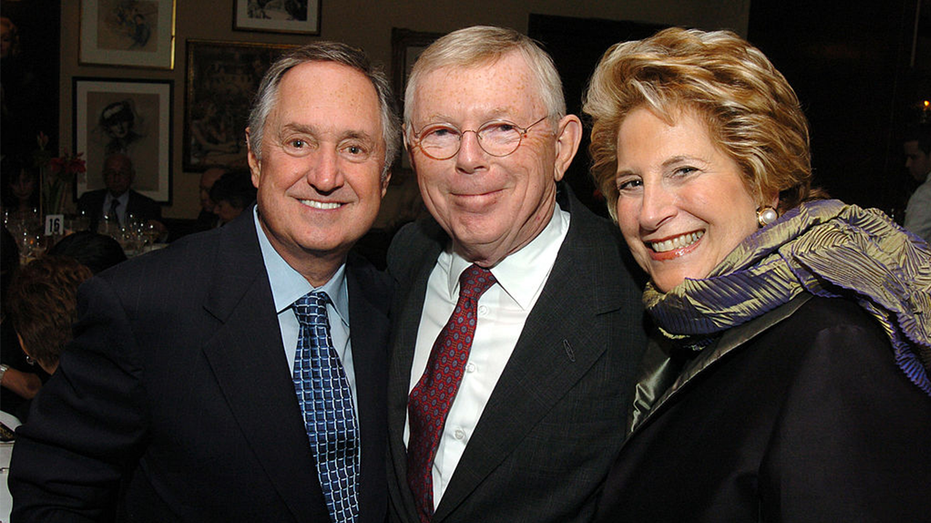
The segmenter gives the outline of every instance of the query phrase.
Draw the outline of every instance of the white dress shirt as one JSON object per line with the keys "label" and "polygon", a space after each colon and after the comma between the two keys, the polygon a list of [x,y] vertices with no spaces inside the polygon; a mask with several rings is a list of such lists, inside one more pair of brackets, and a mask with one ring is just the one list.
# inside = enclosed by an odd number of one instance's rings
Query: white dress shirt
{"label": "white dress shirt", "polygon": [[931,244],[931,173],[928,173],[925,182],[917,188],[908,201],[904,221],[904,228],[923,238]]}
{"label": "white dress shirt", "polygon": [[253,216],[266,269],[270,283],[279,323],[284,351],[287,359],[289,374],[293,375],[293,369],[300,326],[293,309],[293,302],[313,290],[321,290],[329,296],[331,302],[326,305],[332,342],[346,373],[348,383],[352,392],[353,404],[358,420],[358,404],[350,337],[348,289],[345,276],[345,264],[341,265],[332,278],[324,285],[314,289],[304,277],[289,265],[271,245],[261,226],[258,218],[257,207],[253,207]]}
{"label": "white dress shirt", "polygon": [[[509,255],[491,270],[498,283],[487,290],[478,301],[478,318],[473,343],[458,392],[451,406],[438,447],[432,471],[434,507],[438,505],[477,425],[484,409],[517,343],[527,318],[544,287],[569,228],[570,215],[557,207],[547,226],[535,239],[518,251]],[[424,373],[435,340],[449,319],[458,300],[460,274],[472,264],[449,249],[440,254],[428,281],[422,316],[415,347],[409,391],[413,389]],[[404,442],[409,442],[409,418],[405,425]]]}

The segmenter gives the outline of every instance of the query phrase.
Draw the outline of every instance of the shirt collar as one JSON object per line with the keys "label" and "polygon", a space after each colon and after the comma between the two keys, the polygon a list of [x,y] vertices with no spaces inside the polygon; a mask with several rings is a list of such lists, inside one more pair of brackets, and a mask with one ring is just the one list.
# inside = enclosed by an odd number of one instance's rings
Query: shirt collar
{"label": "shirt collar", "polygon": [[104,204],[105,206],[109,207],[111,201],[115,199],[119,201],[121,205],[124,210],[128,203],[129,195],[129,190],[126,191],[118,197],[114,197],[110,192],[109,189],[106,193]]}
{"label": "shirt collar", "polygon": [[306,279],[286,262],[270,243],[259,221],[257,206],[253,206],[253,217],[265,266],[269,279],[277,314],[292,306],[297,299],[314,290],[319,290],[324,292],[328,295],[343,323],[348,326],[348,289],[345,276],[345,263],[341,265],[328,282],[317,288],[313,288]]}
{"label": "shirt collar", "polygon": [[[569,228],[570,215],[557,205],[546,227],[530,242],[519,250],[508,255],[491,270],[500,286],[520,307],[526,310],[532,306],[536,297],[543,287],[554,264],[560,248]],[[459,277],[472,263],[453,251],[449,262],[448,279],[447,283],[451,296],[458,296]]]}

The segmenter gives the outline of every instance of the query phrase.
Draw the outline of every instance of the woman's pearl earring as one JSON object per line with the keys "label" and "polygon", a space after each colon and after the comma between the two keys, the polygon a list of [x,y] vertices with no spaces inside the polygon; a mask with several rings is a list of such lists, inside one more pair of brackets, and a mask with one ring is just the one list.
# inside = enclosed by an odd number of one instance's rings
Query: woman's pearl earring
{"label": "woman's pearl earring", "polygon": [[776,211],[773,207],[765,206],[757,211],[757,216],[758,222],[761,228],[766,226],[774,222],[779,217]]}

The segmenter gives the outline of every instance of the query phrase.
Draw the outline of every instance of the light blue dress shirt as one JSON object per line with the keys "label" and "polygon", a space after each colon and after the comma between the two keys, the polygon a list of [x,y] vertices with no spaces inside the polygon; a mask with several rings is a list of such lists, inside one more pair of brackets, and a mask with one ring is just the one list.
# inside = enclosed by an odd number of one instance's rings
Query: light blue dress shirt
{"label": "light blue dress shirt", "polygon": [[281,333],[283,347],[288,363],[289,373],[293,373],[295,355],[300,326],[293,310],[293,302],[313,290],[321,290],[330,297],[330,302],[327,306],[327,312],[333,345],[343,365],[353,396],[353,404],[358,417],[357,397],[350,338],[349,311],[349,300],[345,274],[345,264],[341,265],[331,279],[321,287],[313,288],[308,281],[285,261],[271,245],[259,221],[257,207],[253,207],[253,216],[265,267],[269,278]]}

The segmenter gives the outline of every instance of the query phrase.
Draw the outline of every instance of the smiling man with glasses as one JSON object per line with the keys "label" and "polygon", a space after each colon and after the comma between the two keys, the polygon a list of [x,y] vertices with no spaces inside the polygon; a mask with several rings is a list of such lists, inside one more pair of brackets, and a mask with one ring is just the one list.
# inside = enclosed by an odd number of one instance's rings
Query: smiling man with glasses
{"label": "smiling man with glasses", "polygon": [[425,50],[411,72],[405,99],[405,141],[431,219],[411,224],[397,234],[389,252],[388,269],[399,283],[393,318],[394,337],[389,386],[389,428],[391,521],[411,522],[582,522],[591,520],[597,493],[623,437],[627,400],[644,343],[639,292],[626,269],[614,227],[585,208],[560,181],[578,150],[583,125],[576,115],[567,115],[559,76],[549,56],[527,37],[509,29],[471,27],[448,34]]}

